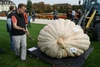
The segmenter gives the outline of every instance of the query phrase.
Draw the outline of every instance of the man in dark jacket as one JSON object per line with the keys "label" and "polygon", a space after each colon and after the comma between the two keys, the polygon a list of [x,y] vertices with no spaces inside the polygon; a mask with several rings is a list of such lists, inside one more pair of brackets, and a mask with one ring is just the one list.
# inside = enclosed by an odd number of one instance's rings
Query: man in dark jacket
{"label": "man in dark jacket", "polygon": [[69,8],[66,12],[66,16],[68,20],[69,18],[71,21],[72,15],[71,10]]}
{"label": "man in dark jacket", "polygon": [[35,21],[35,17],[36,17],[34,9],[33,8],[31,15],[32,13],[32,21]]}
{"label": "man in dark jacket", "polygon": [[54,19],[54,20],[58,19],[58,15],[57,17],[58,13],[59,12],[55,9],[54,13],[53,11]]}
{"label": "man in dark jacket", "polygon": [[[20,56],[22,61],[27,61],[26,58],[26,50],[27,52],[26,47],[27,47],[26,38],[26,32],[27,34],[26,25],[27,23],[24,16],[26,8],[24,4],[20,3],[18,6],[18,9],[17,10],[11,18],[12,22],[11,34],[12,34],[14,45],[15,43],[15,54],[18,56]],[[21,54],[20,51],[20,45],[21,47]]]}

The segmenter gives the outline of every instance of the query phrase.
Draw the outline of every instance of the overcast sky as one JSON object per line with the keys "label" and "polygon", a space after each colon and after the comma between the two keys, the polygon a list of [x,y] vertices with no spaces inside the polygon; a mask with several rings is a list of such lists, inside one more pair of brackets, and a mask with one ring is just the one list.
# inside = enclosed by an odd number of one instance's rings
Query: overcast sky
{"label": "overcast sky", "polygon": [[[78,1],[80,0],[31,0],[33,4],[35,1],[35,3],[43,1],[43,2],[47,4],[51,4],[52,6],[52,4],[63,3],[68,3],[74,5],[78,5]],[[27,0],[11,0],[17,5],[20,3],[27,3]],[[84,0],[81,0],[81,4],[82,2]]]}

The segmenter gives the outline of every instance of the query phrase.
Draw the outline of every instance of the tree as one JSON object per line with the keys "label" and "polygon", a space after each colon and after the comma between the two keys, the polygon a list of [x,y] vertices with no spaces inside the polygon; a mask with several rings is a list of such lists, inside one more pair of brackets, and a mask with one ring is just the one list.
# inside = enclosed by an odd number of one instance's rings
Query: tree
{"label": "tree", "polygon": [[64,10],[64,5],[62,5],[58,8],[61,10]]}
{"label": "tree", "polygon": [[83,8],[82,7],[82,5],[72,5],[72,8],[76,10]]}
{"label": "tree", "polygon": [[31,15],[32,9],[32,1],[31,0],[27,0],[27,9],[29,13],[29,15]]}
{"label": "tree", "polygon": [[43,2],[39,2],[39,8],[40,12],[44,12],[45,8],[45,3]]}
{"label": "tree", "polygon": [[66,9],[67,11],[68,7],[68,4],[66,4],[65,6],[64,4],[64,9]]}
{"label": "tree", "polygon": [[46,10],[51,10],[51,5],[50,4],[46,4],[45,6]]}
{"label": "tree", "polygon": [[58,11],[58,7],[55,3],[52,7],[53,10],[57,9]]}
{"label": "tree", "polygon": [[51,5],[49,4],[45,4],[45,11],[43,12],[48,13],[52,12],[51,7]]}
{"label": "tree", "polygon": [[32,9],[39,10],[39,4],[37,3],[33,3],[32,7],[34,8]]}

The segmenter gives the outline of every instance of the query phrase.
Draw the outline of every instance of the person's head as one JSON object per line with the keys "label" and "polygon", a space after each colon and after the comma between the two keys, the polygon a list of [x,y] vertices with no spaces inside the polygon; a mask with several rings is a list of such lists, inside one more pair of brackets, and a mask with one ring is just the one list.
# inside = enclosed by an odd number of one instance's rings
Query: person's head
{"label": "person's head", "polygon": [[34,11],[34,9],[31,10]]}
{"label": "person's head", "polygon": [[9,9],[11,11],[15,10],[14,9],[14,6],[10,6]]}
{"label": "person's head", "polygon": [[82,10],[78,9],[78,13],[79,12]]}
{"label": "person's head", "polygon": [[69,9],[68,7],[68,11],[72,11]]}
{"label": "person's head", "polygon": [[29,13],[26,14],[29,16]]}
{"label": "person's head", "polygon": [[75,10],[74,8],[73,10]]}
{"label": "person's head", "polygon": [[22,14],[25,12],[26,8],[26,6],[22,3],[21,2],[18,6],[18,11],[21,15]]}

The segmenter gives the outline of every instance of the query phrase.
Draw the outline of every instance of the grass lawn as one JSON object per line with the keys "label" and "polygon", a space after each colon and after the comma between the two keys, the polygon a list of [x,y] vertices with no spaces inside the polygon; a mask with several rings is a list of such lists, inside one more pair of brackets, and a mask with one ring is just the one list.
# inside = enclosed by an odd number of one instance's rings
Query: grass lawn
{"label": "grass lawn", "polygon": [[[27,63],[20,61],[20,58],[17,58],[14,53],[15,52],[13,52],[10,50],[9,37],[8,33],[6,31],[6,21],[0,20],[0,48],[2,48],[3,49],[5,53],[4,54],[0,54],[0,67],[52,67],[52,65],[42,60],[38,59],[35,57],[31,57],[28,55],[27,54],[27,59],[31,61]],[[93,51],[87,59],[84,64],[83,67],[99,67],[100,63],[100,53],[99,55],[100,51],[100,43],[98,42],[91,42],[91,46],[92,44],[94,46],[94,50]],[[27,44],[28,44],[27,48],[34,47],[32,46],[37,46],[37,39],[39,32],[45,25],[39,24],[31,24],[32,26],[32,28],[29,28],[30,33],[31,35],[35,40],[34,41],[30,40],[27,38]]]}

